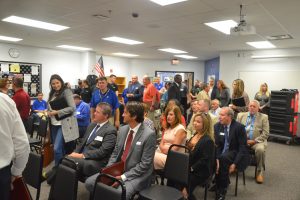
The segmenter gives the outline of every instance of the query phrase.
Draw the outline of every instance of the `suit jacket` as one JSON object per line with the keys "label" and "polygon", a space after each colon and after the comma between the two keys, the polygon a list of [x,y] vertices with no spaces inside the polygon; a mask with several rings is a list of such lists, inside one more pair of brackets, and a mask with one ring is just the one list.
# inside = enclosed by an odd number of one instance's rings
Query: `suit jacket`
{"label": "suit jacket", "polygon": [[[151,182],[151,177],[153,170],[153,160],[155,152],[156,142],[156,137],[155,132],[146,126],[142,123],[137,132],[132,142],[132,144],[127,157],[124,169],[124,174],[127,178],[126,182],[129,181],[133,188],[139,191],[149,186]],[[120,128],[117,139],[117,143],[107,165],[108,166],[112,165],[112,164],[120,161],[123,153],[125,141],[130,128],[129,129],[129,125],[125,125]]]}
{"label": "suit jacket", "polygon": [[214,85],[211,93],[210,98],[212,100],[216,99],[217,95],[217,87],[218,86]]}
{"label": "suit jacket", "polygon": [[181,96],[180,85],[177,85],[177,83],[173,82],[167,92],[168,92],[168,101],[172,99],[177,99],[180,103],[181,101]]}
{"label": "suit jacket", "polygon": [[213,168],[215,152],[215,148],[214,143],[211,138],[207,135],[203,135],[205,136],[202,136],[193,149],[190,154],[190,163],[193,170],[193,174],[199,177],[203,180],[206,180],[213,172]]}
{"label": "suit jacket", "polygon": [[[229,136],[229,151],[232,151],[236,153],[236,156],[233,163],[237,165],[240,169],[246,168],[246,167],[249,163],[249,155],[247,147],[247,136],[245,130],[245,126],[237,122],[233,119],[230,125]],[[221,155],[224,147],[225,141],[225,135],[219,133],[224,133],[224,125],[220,124],[220,122],[219,122],[214,126],[215,142],[217,147],[216,148],[216,159],[220,158]]]}
{"label": "suit jacket", "polygon": [[99,129],[96,133],[92,141],[88,143],[87,141],[89,136],[97,124],[95,123],[91,123],[88,127],[82,141],[77,147],[75,151],[75,152],[80,153],[84,152],[83,151],[85,147],[86,148],[85,152],[83,154],[85,158],[85,160],[95,160],[102,163],[101,166],[105,166],[109,159],[114,148],[116,142],[117,132],[116,128],[113,126],[108,122],[99,128]]}
{"label": "suit jacket", "polygon": [[143,91],[144,89],[142,85],[138,82],[132,85],[128,86],[128,94],[132,94],[135,96],[131,97],[128,97],[128,101],[142,101],[143,95]]}
{"label": "suit jacket", "polygon": [[[267,144],[267,140],[269,135],[269,124],[268,117],[266,114],[260,113],[259,112],[255,114],[254,128],[253,133],[253,139],[258,143],[265,143],[265,145]],[[247,117],[248,119],[249,112],[242,112],[244,113],[239,113],[237,117],[237,121],[244,125],[246,125]]]}

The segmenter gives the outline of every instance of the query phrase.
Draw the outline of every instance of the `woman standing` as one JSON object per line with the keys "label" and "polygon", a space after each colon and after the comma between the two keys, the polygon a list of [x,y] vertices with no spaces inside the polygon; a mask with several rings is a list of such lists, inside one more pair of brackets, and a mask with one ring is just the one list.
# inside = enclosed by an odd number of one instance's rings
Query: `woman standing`
{"label": "woman standing", "polygon": [[268,91],[268,87],[267,83],[264,83],[260,85],[260,89],[259,92],[257,92],[255,96],[255,100],[257,100],[260,104],[260,111],[263,113],[268,115],[269,114],[270,100],[270,92]]}
{"label": "woman standing", "polygon": [[[167,120],[166,127],[167,128],[164,133],[163,137],[158,148],[155,153],[154,160],[154,168],[157,169],[163,169],[165,165],[168,150],[171,145],[174,144],[184,145],[186,140],[186,132],[185,128],[181,123],[181,112],[179,107],[175,105],[176,106],[167,107],[165,112],[166,120]],[[179,150],[178,148],[174,147],[173,150]]]}
{"label": "woman standing", "polygon": [[[49,106],[48,105],[49,112],[48,110],[48,115],[51,121],[50,126],[51,136],[51,140],[54,145],[54,153],[55,165],[57,166],[66,153],[66,151],[73,151],[75,144],[75,140],[79,137],[79,133],[78,129],[77,120],[75,116],[76,107],[74,101],[72,91],[65,86],[64,82],[60,76],[55,74],[50,77],[50,90],[48,102]],[[57,110],[51,109],[51,104],[60,100],[61,102],[65,101],[67,106],[61,109]]]}
{"label": "woman standing", "polygon": [[223,80],[219,80],[218,82],[217,80],[217,86],[216,97],[220,102],[220,107],[228,106],[230,102],[230,91],[229,89],[225,84]]}
{"label": "woman standing", "polygon": [[[228,106],[234,110],[235,118],[239,112],[247,112],[248,110],[249,101],[249,97],[247,93],[244,90],[244,84],[243,80],[239,79],[235,79],[237,80],[234,80],[232,85],[233,89],[232,98],[232,104],[231,104]],[[243,98],[245,105],[243,106],[235,105],[233,100],[238,99],[240,98]]]}
{"label": "woman standing", "polygon": [[[187,146],[190,150],[190,165],[191,169],[190,178],[190,184],[189,199],[197,199],[193,195],[194,188],[199,185],[203,185],[205,182],[213,172],[214,156],[215,152],[213,131],[211,129],[211,120],[209,115],[204,113],[200,113],[195,115],[193,123],[194,128],[196,132],[188,142]],[[187,199],[188,193],[185,187],[182,192],[185,198]]]}

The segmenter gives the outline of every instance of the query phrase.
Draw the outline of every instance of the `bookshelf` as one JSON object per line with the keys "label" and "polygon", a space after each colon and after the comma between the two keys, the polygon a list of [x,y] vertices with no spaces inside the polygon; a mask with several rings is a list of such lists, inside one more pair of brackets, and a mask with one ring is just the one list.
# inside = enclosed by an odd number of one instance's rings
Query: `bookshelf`
{"label": "bookshelf", "polygon": [[122,93],[123,91],[126,87],[126,78],[124,77],[117,77],[116,80],[116,82],[115,82],[118,86],[118,94],[119,92],[118,99],[121,100],[122,98]]}

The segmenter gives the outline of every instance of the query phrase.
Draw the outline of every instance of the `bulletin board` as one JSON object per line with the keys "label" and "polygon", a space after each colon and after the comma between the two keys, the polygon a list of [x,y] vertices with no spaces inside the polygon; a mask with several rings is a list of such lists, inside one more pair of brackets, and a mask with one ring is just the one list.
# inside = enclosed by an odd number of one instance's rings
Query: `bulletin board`
{"label": "bulletin board", "polygon": [[[0,61],[0,73],[1,77],[8,77],[9,80],[12,81],[13,77],[22,77],[24,81],[23,88],[29,95],[29,96],[33,98],[38,96],[37,95],[42,89],[41,80],[41,76],[42,64],[36,63],[15,62],[5,61]],[[10,88],[8,89],[12,90],[12,84],[10,84]]]}

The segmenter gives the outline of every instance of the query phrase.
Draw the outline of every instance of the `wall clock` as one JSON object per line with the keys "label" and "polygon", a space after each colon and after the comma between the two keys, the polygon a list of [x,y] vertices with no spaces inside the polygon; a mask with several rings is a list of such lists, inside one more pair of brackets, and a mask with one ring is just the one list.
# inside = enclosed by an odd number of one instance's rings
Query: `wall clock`
{"label": "wall clock", "polygon": [[18,58],[20,55],[21,54],[20,50],[19,50],[15,48],[10,48],[8,52],[10,56],[10,57],[14,58]]}

